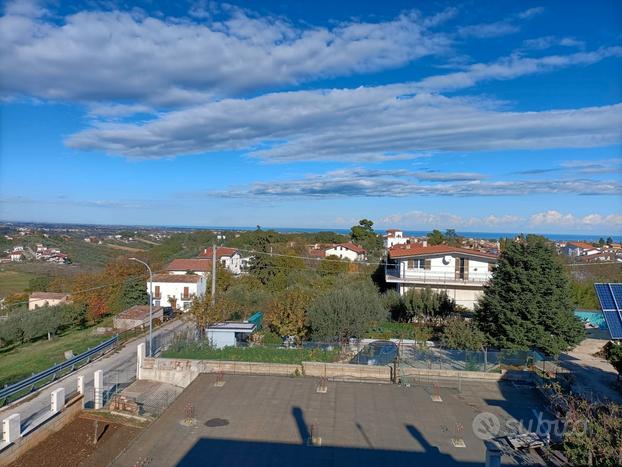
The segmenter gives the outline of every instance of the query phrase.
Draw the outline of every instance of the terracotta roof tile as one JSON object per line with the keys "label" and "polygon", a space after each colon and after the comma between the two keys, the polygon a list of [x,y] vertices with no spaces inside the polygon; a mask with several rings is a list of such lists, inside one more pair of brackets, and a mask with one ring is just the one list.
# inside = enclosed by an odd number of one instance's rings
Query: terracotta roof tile
{"label": "terracotta roof tile", "polygon": [[498,255],[482,251],[445,245],[438,245],[425,247],[414,245],[397,245],[389,249],[389,256],[393,258],[417,256],[452,253],[456,253],[497,259]]}
{"label": "terracotta roof tile", "polygon": [[193,274],[157,274],[153,276],[153,282],[180,283],[196,283],[201,280],[201,276]]}

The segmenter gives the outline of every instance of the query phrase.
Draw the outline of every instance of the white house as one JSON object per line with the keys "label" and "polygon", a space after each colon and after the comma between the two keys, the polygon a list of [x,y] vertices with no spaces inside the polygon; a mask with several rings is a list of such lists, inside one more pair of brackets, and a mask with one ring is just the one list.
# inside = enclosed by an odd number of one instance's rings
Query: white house
{"label": "white house", "polygon": [[405,236],[403,231],[399,229],[388,229],[383,237],[384,248],[387,249],[391,248],[396,245],[415,244],[422,246],[427,246],[427,240],[414,237]]}
{"label": "white house", "polygon": [[41,292],[32,292],[29,297],[28,310],[34,310],[40,307],[49,306],[54,306],[70,302],[69,295],[65,293]]}
{"label": "white house", "polygon": [[347,259],[351,261],[364,261],[366,258],[366,250],[363,248],[355,244],[350,242],[339,244],[335,244],[325,249],[325,256],[335,256],[341,259]]}
{"label": "white house", "polygon": [[190,273],[200,275],[206,277],[210,275],[212,268],[212,263],[211,259],[194,258],[190,259],[173,259],[166,267],[168,274],[181,275]]}
{"label": "white house", "polygon": [[595,247],[589,243],[583,242],[568,242],[560,249],[562,254],[569,257],[575,257],[585,255],[591,255],[596,254],[601,252],[600,248]]}
{"label": "white house", "polygon": [[[227,269],[232,273],[238,275],[243,272],[243,262],[239,251],[234,248],[224,247],[216,247],[216,259]],[[199,258],[211,260],[213,257],[212,246],[204,249]]]}
{"label": "white house", "polygon": [[498,257],[494,254],[469,249],[440,245],[424,247],[408,244],[395,246],[388,251],[388,263],[385,270],[386,282],[395,284],[398,291],[403,294],[412,289],[430,288],[438,292],[445,291],[456,303],[469,309],[473,309],[478,297],[482,294],[484,285],[490,278]]}
{"label": "white house", "polygon": [[[177,309],[186,310],[189,306],[194,297],[204,297],[206,290],[206,277],[196,274],[157,274],[153,276],[153,305],[166,307],[170,306]],[[149,293],[151,283],[147,280],[147,290]]]}
{"label": "white house", "polygon": [[10,261],[15,262],[20,262],[23,260],[24,256],[24,255],[22,251],[12,251],[9,255],[9,257]]}

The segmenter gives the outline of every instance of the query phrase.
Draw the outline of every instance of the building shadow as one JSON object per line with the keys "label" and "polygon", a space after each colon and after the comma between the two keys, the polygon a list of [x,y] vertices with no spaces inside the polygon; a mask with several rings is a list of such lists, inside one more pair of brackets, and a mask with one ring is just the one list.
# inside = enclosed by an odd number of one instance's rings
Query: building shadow
{"label": "building shadow", "polygon": [[[372,467],[386,465],[393,467],[410,467],[414,465],[431,466],[458,466],[468,467],[481,466],[483,462],[461,462],[449,454],[442,453],[437,447],[431,445],[417,428],[411,425],[406,425],[406,429],[416,442],[402,450],[391,450],[368,447],[342,447],[327,445],[324,439],[320,447],[309,445],[310,429],[305,420],[303,410],[299,407],[293,407],[292,411],[302,442],[297,444],[266,441],[242,440],[204,437],[198,440],[176,465],[183,467],[211,465],[224,467],[250,465],[257,467],[306,467],[326,465],[338,465],[342,467]],[[357,423],[357,429],[364,433],[363,427]],[[371,447],[371,443],[365,436],[367,444]]]}

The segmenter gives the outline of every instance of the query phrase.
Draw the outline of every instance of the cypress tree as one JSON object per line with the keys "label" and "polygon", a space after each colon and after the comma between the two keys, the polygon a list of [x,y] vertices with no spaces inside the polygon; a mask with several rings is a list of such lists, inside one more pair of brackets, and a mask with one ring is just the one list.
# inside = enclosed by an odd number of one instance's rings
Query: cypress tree
{"label": "cypress tree", "polygon": [[556,355],[575,346],[582,340],[584,333],[582,325],[574,314],[569,277],[562,263],[544,237],[533,235],[528,235],[508,244],[501,255],[490,282],[486,285],[475,314],[475,320],[480,330],[484,332],[491,344],[503,349],[526,349],[537,347],[552,355]]}

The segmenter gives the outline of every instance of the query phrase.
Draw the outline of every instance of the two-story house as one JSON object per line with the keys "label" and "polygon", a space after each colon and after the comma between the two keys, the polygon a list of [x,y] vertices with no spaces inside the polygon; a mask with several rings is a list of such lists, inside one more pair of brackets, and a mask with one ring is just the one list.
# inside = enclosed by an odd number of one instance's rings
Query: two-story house
{"label": "two-story house", "polygon": [[[203,297],[206,292],[206,279],[203,275],[195,274],[155,274],[153,277],[153,306],[161,306],[166,307],[170,306],[176,309],[187,310],[194,297]],[[147,280],[147,290],[149,294],[151,283]]]}
{"label": "two-story house", "polygon": [[599,253],[602,251],[598,248],[593,246],[592,244],[584,242],[567,242],[560,250],[563,255],[570,257],[575,257],[585,255],[590,255]]}
{"label": "two-story house", "polygon": [[333,256],[337,257],[341,259],[347,259],[351,261],[363,261],[366,259],[366,255],[367,251],[363,248],[351,242],[345,242],[347,243],[335,244],[325,249],[325,257]]}
{"label": "two-story house", "polygon": [[[238,250],[234,248],[224,247],[216,247],[216,259],[227,269],[233,274],[238,275],[242,273],[244,268],[243,264],[243,260]],[[204,249],[200,256],[201,259],[206,259],[211,260],[213,256],[212,246]]]}
{"label": "two-story house", "polygon": [[412,289],[418,289],[429,288],[437,292],[445,291],[456,303],[469,309],[473,309],[479,296],[482,294],[484,285],[490,278],[498,257],[494,254],[474,250],[443,245],[429,246],[425,247],[407,244],[395,246],[388,250],[388,259],[385,272],[386,282],[395,284],[398,291],[403,294]]}

